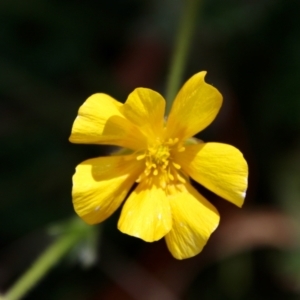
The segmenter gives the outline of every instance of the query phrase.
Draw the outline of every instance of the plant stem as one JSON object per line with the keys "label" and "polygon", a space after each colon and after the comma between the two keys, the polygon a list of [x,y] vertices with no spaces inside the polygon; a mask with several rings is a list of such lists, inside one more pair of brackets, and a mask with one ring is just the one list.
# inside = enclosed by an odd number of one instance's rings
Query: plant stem
{"label": "plant stem", "polygon": [[87,232],[87,225],[79,223],[78,220],[72,220],[67,229],[60,238],[59,238],[43,252],[40,256],[26,272],[4,295],[0,296],[0,300],[16,300],[20,299],[43,278],[50,269],[55,266],[66,253],[75,245],[86,236]]}
{"label": "plant stem", "polygon": [[200,0],[185,0],[185,7],[181,19],[179,26],[178,34],[176,39],[174,53],[171,61],[171,65],[168,79],[167,83],[166,94],[166,115],[168,115],[170,111],[172,103],[178,91],[182,78],[183,71],[189,49],[191,40],[193,33],[195,27]]}

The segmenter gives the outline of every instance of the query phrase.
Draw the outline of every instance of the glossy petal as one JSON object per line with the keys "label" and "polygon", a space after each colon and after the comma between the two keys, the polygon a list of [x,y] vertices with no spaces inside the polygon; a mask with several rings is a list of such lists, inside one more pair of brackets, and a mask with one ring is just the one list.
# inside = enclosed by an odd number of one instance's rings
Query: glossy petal
{"label": "glossy petal", "polygon": [[138,127],[145,135],[149,138],[155,139],[161,135],[163,130],[164,115],[165,109],[165,101],[163,97],[158,93],[150,89],[144,88],[137,88],[131,93],[123,106],[121,110],[125,117]]}
{"label": "glossy petal", "polygon": [[102,144],[107,144],[119,146],[130,149],[137,150],[145,149],[147,146],[147,139],[136,126],[123,117],[113,116],[107,122],[104,128],[103,134],[97,143]]}
{"label": "glossy petal", "polygon": [[77,166],[76,171],[73,177],[73,188],[72,193],[73,199],[73,203],[76,213],[85,221],[89,224],[93,224],[101,222],[110,216],[120,205],[126,196],[135,181],[143,170],[144,166],[141,162],[137,161],[134,155],[125,155],[123,156],[117,156],[103,157],[87,160]]}
{"label": "glossy petal", "polygon": [[202,196],[189,184],[187,184],[172,188],[169,196],[173,220],[173,224],[172,229],[165,237],[168,248],[174,257],[178,259],[183,259],[191,257],[201,252],[207,241],[212,233],[217,227],[219,223],[219,214],[215,207],[211,204]]}
{"label": "glossy petal", "polygon": [[141,147],[145,144],[145,138],[138,129],[132,123],[125,119],[120,110],[123,104],[122,104],[106,94],[94,94],[86,100],[79,110],[78,115],[74,122],[69,140],[74,143],[99,144],[109,144],[134,149]]}
{"label": "glossy petal", "polygon": [[218,113],[222,103],[222,96],[217,89],[205,82],[204,79],[206,72],[200,72],[191,77],[183,86],[177,95],[172,106],[170,114],[167,123],[167,137],[185,139],[193,136],[208,126],[215,118]]}
{"label": "glossy petal", "polygon": [[125,203],[118,223],[119,230],[126,234],[140,238],[148,242],[152,242],[160,239],[168,233],[172,226],[170,207],[165,191],[156,185],[147,186],[145,182],[141,182],[138,186],[135,191],[133,191]]}
{"label": "glossy petal", "polygon": [[201,144],[187,146],[185,151],[176,155],[176,162],[180,164],[185,172],[195,180],[208,189],[227,200],[240,207],[243,205],[247,187],[248,167],[246,162],[241,152],[234,147],[226,144],[218,143],[205,143]]}

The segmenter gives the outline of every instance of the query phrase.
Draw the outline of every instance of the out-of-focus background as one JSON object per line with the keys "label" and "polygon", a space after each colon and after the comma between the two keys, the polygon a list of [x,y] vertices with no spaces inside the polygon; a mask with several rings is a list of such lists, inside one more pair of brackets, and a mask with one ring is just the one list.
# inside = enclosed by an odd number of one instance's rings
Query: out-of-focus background
{"label": "out-of-focus background", "polygon": [[[150,244],[122,234],[116,228],[120,209],[102,225],[96,236],[96,260],[88,267],[89,262],[93,262],[93,256],[69,255],[56,267],[24,299],[71,299],[75,300],[118,299],[233,299],[300,299],[300,257],[298,232],[300,225],[300,2],[296,0],[203,0],[183,80],[201,70],[208,70],[206,80],[218,88],[224,96],[224,105],[216,121],[199,136],[202,140],[229,143],[241,149],[250,165],[249,188],[244,208],[239,209],[198,187],[217,207],[221,214],[221,224],[202,253],[194,258],[183,261],[174,260],[166,249],[164,240]],[[0,5],[0,156],[1,160],[0,193],[0,291],[6,291],[52,241],[46,230],[50,224],[56,224],[75,215],[71,201],[71,179],[76,165],[86,159],[109,153],[110,148],[105,147],[69,144],[68,137],[79,107],[87,97],[96,92],[104,92],[123,102],[134,87],[149,87],[163,94],[179,18],[185,1],[175,0],[102,0],[98,1],[44,0],[1,0]]]}

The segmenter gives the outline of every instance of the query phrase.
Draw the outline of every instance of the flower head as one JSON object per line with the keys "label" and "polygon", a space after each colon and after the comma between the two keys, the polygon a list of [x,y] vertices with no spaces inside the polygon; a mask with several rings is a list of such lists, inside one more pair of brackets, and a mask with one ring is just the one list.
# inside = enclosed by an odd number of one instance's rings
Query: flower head
{"label": "flower head", "polygon": [[[204,198],[189,182],[190,177],[211,191],[238,206],[242,207],[247,186],[248,169],[247,164],[239,150],[230,145],[218,143],[205,143],[192,137],[205,128],[214,120],[222,104],[222,97],[218,90],[204,81],[206,72],[200,72],[191,77],[184,85],[176,96],[169,116],[165,121],[165,101],[160,94],[150,89],[138,88],[131,93],[124,104],[105,94],[95,94],[88,98],[80,108],[72,129],[70,141],[74,143],[107,144],[126,148],[115,155],[86,160],[77,166],[73,181],[73,202],[75,210],[80,217],[89,224],[95,224],[103,221],[113,213],[129,195],[122,209],[118,225],[119,231],[151,242],[165,237],[168,248],[175,258],[180,259],[191,257],[199,253],[203,248],[212,232],[218,227],[219,215],[215,207]],[[135,182],[137,187],[128,195]]]}

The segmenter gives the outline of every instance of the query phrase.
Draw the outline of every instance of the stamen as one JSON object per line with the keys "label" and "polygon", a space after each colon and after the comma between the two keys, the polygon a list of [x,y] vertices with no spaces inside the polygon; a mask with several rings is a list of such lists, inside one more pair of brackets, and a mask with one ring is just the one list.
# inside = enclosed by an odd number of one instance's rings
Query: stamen
{"label": "stamen", "polygon": [[136,158],[138,161],[144,159],[146,156],[145,152],[144,154],[142,154],[136,157]]}
{"label": "stamen", "polygon": [[171,181],[175,180],[174,179],[174,176],[170,173],[168,173],[168,176]]}
{"label": "stamen", "polygon": [[136,159],[141,160],[145,159],[145,168],[143,172],[136,181],[137,182],[145,181],[153,182],[155,176],[156,177],[155,182],[158,182],[163,189],[167,189],[170,183],[174,184],[179,183],[185,183],[185,179],[177,172],[181,169],[181,165],[173,161],[172,156],[173,151],[183,152],[186,148],[181,145],[183,144],[178,144],[179,140],[178,138],[170,138],[166,141],[158,141],[152,146],[148,148],[145,152],[138,155]]}
{"label": "stamen", "polygon": [[144,173],[147,177],[151,172],[149,168],[146,168],[144,172]]}
{"label": "stamen", "polygon": [[181,166],[178,164],[174,162],[172,162],[172,164],[177,170],[181,169]]}
{"label": "stamen", "polygon": [[164,180],[163,179],[160,183],[160,185],[162,189],[166,189],[167,185],[166,181]]}
{"label": "stamen", "polygon": [[182,183],[186,183],[186,181],[183,177],[178,174],[177,175],[177,179]]}

